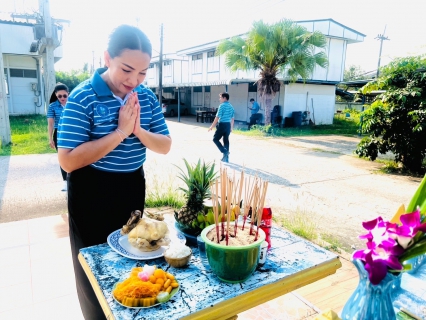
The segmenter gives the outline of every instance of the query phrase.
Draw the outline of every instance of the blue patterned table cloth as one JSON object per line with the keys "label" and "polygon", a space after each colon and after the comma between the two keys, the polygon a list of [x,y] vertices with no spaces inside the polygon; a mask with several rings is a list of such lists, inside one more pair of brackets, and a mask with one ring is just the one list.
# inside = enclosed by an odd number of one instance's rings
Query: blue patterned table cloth
{"label": "blue patterned table cloth", "polygon": [[[107,243],[79,250],[97,281],[102,292],[115,319],[125,320],[130,319],[179,319],[195,313],[241,295],[301,273],[309,269],[314,269],[326,263],[334,265],[327,272],[332,275],[341,265],[338,256],[314,244],[279,228],[272,227],[272,247],[268,253],[267,260],[263,267],[259,267],[249,279],[243,283],[237,284],[231,284],[220,281],[211,271],[204,268],[199,256],[198,248],[192,248],[193,254],[187,267],[177,269],[170,267],[163,258],[143,261],[126,258],[113,251]],[[166,303],[149,308],[139,309],[132,309],[123,307],[114,300],[111,293],[114,284],[127,277],[132,268],[141,266],[145,264],[155,265],[174,274],[180,285],[180,290],[173,298]],[[300,286],[307,284],[302,282]],[[282,294],[288,293],[283,290]]]}
{"label": "blue patterned table cloth", "polygon": [[426,259],[424,259],[419,267],[415,272],[411,273],[403,273],[401,280],[400,288],[395,292],[394,299],[394,307],[397,313],[401,308],[403,308],[411,312],[420,318],[426,320]]}

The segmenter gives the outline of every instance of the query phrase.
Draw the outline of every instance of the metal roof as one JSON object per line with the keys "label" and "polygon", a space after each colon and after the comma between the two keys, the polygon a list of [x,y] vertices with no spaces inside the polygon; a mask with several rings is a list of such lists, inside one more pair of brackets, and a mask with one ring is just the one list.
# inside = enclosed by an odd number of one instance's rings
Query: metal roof
{"label": "metal roof", "polygon": [[15,25],[30,26],[34,26],[34,23],[21,22],[8,20],[4,20],[0,19],[0,24],[11,24]]}

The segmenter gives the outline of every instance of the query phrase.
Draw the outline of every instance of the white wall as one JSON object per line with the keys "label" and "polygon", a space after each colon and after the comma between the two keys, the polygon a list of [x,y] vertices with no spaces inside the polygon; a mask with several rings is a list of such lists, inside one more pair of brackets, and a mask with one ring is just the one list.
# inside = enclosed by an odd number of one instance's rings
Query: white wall
{"label": "white wall", "polygon": [[[9,82],[9,90],[8,103],[9,113],[13,115],[24,114],[45,114],[44,106],[40,97],[36,97],[35,92],[31,90],[31,83],[37,83],[39,79],[34,78],[10,77],[10,73],[8,78]],[[17,69],[22,69],[37,70],[35,59],[29,56],[13,55],[4,55],[4,67],[8,69],[12,68]],[[37,104],[41,107],[36,107],[33,99],[37,98]]]}
{"label": "white wall", "polygon": [[[21,54],[31,56],[36,56],[39,54],[36,52],[33,53],[29,51],[31,43],[35,41],[34,36],[33,29],[32,25],[24,25],[5,23],[0,23],[0,32],[3,38],[2,45],[2,50],[3,54]],[[55,62],[62,58],[63,54],[62,46],[58,46],[54,51]]]}
{"label": "white wall", "polygon": [[240,121],[246,121],[248,111],[247,107],[248,103],[248,83],[243,83],[245,84],[231,85],[228,86],[228,92],[230,96],[229,102],[233,105],[234,109],[234,119]]}
{"label": "white wall", "polygon": [[329,42],[329,46],[328,57],[329,63],[327,75],[326,80],[329,81],[335,81],[339,82],[343,80],[344,63],[344,59],[346,52],[346,41],[331,38]]}
{"label": "white wall", "polygon": [[2,35],[3,40],[2,43],[2,49],[3,53],[16,54],[37,55],[37,53],[30,53],[29,51],[31,43],[34,41],[34,36],[32,26],[27,26],[10,24],[6,24],[0,23],[0,32]]}
{"label": "white wall", "polygon": [[[297,83],[295,84],[290,84],[285,86],[286,91],[282,115],[285,117],[291,117],[293,111],[310,111],[311,120],[315,120],[315,124],[332,124],[333,120],[335,103],[335,86],[331,85],[324,85],[302,84]],[[313,108],[312,105],[312,100],[313,102]]]}

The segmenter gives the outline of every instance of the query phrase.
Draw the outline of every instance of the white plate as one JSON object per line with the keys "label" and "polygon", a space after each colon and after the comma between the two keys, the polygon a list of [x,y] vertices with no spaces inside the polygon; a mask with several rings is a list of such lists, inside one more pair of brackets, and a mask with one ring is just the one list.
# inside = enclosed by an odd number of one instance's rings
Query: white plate
{"label": "white plate", "polygon": [[[136,248],[131,245],[128,241],[127,235],[122,236],[119,229],[110,234],[107,239],[107,242],[112,249],[121,255],[128,258],[138,260],[148,260],[163,257],[164,251],[168,248],[165,246],[163,246],[158,249],[154,251],[148,252],[143,252]],[[179,230],[170,230],[170,236],[171,242],[179,242],[185,245],[186,241],[185,237]]]}

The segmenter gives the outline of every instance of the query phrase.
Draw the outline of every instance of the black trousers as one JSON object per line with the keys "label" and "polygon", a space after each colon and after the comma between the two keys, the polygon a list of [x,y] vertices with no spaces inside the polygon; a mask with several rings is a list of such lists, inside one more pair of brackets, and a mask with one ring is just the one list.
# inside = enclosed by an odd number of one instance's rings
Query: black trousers
{"label": "black trousers", "polygon": [[250,117],[250,121],[248,127],[249,130],[253,124],[254,125],[257,124],[257,120],[260,120],[262,116],[261,114],[257,113],[256,114],[252,114]]}
{"label": "black trousers", "polygon": [[[222,123],[222,122],[217,125],[217,126],[215,134],[214,133],[213,141],[221,152],[224,153],[227,151],[229,152],[229,137],[231,130],[231,124],[228,122]],[[223,137],[223,146],[220,141]]]}
{"label": "black trousers", "polygon": [[88,279],[78,260],[79,249],[105,243],[109,234],[126,224],[132,211],[137,210],[143,212],[145,200],[145,181],[143,167],[134,172],[128,173],[113,173],[101,171],[88,166],[69,173],[68,181],[68,201],[69,223],[69,232],[73,263],[78,297],[83,314],[86,320],[106,319],[103,311]]}
{"label": "black trousers", "polygon": [[[57,143],[57,129],[54,129],[53,138],[54,143],[56,150],[58,150]],[[65,172],[62,168],[61,166],[60,168],[63,180],[66,181],[67,177],[67,172]]]}

